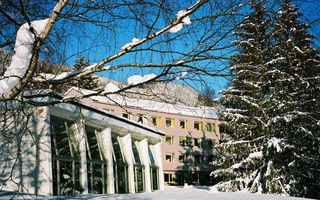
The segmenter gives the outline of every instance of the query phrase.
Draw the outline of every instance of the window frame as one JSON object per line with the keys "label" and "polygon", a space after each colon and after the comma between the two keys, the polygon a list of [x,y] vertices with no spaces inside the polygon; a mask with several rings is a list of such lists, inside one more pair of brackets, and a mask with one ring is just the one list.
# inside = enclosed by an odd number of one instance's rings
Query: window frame
{"label": "window frame", "polygon": [[[130,113],[126,112],[124,112],[122,113],[122,117],[123,117],[127,119],[131,119],[131,117]],[[128,117],[126,117],[123,115],[128,115]]]}
{"label": "window frame", "polygon": [[[167,163],[171,163],[174,162],[174,153],[166,152],[165,155],[165,159]],[[167,156],[171,156],[171,160],[170,158],[168,161]]]}
{"label": "window frame", "polygon": [[[166,135],[165,138],[166,144],[171,145],[175,144],[174,143],[174,136],[170,135]],[[170,138],[170,143],[167,142],[167,138]]]}
{"label": "window frame", "polygon": [[[164,173],[164,182],[171,183],[173,183],[173,173]],[[168,181],[166,181],[166,176],[168,176]]]}

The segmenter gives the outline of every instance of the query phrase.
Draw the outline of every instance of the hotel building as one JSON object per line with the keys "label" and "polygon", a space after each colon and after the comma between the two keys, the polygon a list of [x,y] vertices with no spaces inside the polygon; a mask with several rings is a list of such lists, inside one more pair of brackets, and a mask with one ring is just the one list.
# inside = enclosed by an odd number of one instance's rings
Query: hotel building
{"label": "hotel building", "polygon": [[[213,183],[209,175],[213,168],[210,162],[214,159],[213,152],[214,145],[219,142],[220,136],[218,125],[218,114],[216,109],[211,107],[196,107],[186,106],[154,101],[154,100],[137,99],[121,96],[117,94],[112,94],[107,97],[97,96],[92,96],[81,99],[82,103],[127,119],[135,123],[139,123],[165,133],[165,140],[161,145],[161,155],[163,170],[164,181],[166,185],[200,184],[203,185]],[[65,93],[68,96],[91,95],[95,92],[74,87]]]}

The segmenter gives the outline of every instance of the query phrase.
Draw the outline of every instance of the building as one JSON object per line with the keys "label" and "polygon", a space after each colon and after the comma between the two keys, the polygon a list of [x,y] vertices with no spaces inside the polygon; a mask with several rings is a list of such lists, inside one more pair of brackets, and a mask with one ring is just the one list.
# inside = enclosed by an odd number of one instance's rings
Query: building
{"label": "building", "polygon": [[[70,195],[92,193],[123,193],[150,192],[154,190],[164,189],[161,155],[161,143],[165,138],[163,132],[139,123],[126,119],[78,102],[60,103],[56,104],[56,100],[64,97],[52,92],[53,98],[46,98],[28,99],[28,94],[24,97],[29,100],[26,105],[13,101],[1,103],[0,166],[0,189],[34,194],[53,195]],[[36,107],[30,106],[35,103],[40,104],[49,104],[46,106]]]}
{"label": "building", "polygon": [[[216,109],[209,107],[194,107],[178,105],[151,100],[130,98],[114,94],[107,97],[95,96],[94,95],[87,98],[81,99],[82,103],[108,112],[148,126],[154,127],[156,130],[166,132],[165,141],[161,145],[161,150],[165,185],[181,185],[185,183],[192,184],[210,184],[212,181],[209,175],[214,167],[210,164],[213,159],[213,146],[220,140],[220,135],[218,125],[218,114]],[[65,93],[67,96],[90,95],[94,94],[94,91],[86,90],[73,87]]]}

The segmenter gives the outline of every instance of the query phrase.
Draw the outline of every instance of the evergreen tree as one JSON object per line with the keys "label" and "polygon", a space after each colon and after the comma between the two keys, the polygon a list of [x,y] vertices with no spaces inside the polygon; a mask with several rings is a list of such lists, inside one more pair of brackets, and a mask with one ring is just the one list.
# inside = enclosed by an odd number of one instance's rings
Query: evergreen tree
{"label": "evergreen tree", "polygon": [[222,113],[222,117],[224,129],[230,137],[228,142],[219,145],[216,149],[222,156],[219,162],[220,168],[213,172],[214,177],[224,181],[217,185],[219,190],[226,191],[233,191],[247,189],[253,192],[258,191],[260,187],[259,178],[261,175],[260,167],[263,163],[261,145],[265,139],[266,124],[267,120],[265,113],[261,106],[264,102],[264,92],[260,87],[264,83],[265,63],[270,57],[268,53],[269,43],[268,27],[269,21],[269,17],[265,11],[264,5],[258,1],[251,4],[253,11],[236,29],[235,35],[241,38],[234,43],[239,46],[239,54],[233,57],[231,72],[234,78],[231,82],[230,87],[222,93],[223,95],[220,99],[220,103],[226,108]]}
{"label": "evergreen tree", "polygon": [[[223,157],[231,162],[224,162],[224,168],[214,171],[213,175],[221,177],[223,181],[215,186],[220,190],[234,191],[246,189],[252,192],[260,191],[266,193],[283,193],[288,195],[315,198],[319,198],[320,178],[319,162],[320,148],[320,81],[319,52],[311,46],[312,35],[308,34],[307,30],[308,26],[299,21],[298,7],[290,5],[290,0],[284,0],[281,8],[275,17],[275,21],[271,35],[265,34],[264,30],[268,29],[265,21],[260,22],[266,29],[259,29],[257,23],[248,20],[258,9],[246,19],[244,24],[239,27],[244,27],[252,22],[261,32],[254,34],[246,29],[243,35],[266,35],[265,39],[260,40],[262,46],[261,50],[266,50],[254,71],[258,76],[247,76],[253,71],[246,71],[246,76],[241,76],[241,72],[248,69],[234,70],[239,66],[248,66],[252,63],[256,63],[260,50],[256,50],[256,56],[248,57],[249,53],[245,53],[245,59],[240,59],[231,69],[235,71],[235,79],[231,82],[231,86],[223,94],[221,101],[226,109],[222,114],[227,123],[223,126],[230,132],[231,142],[219,145],[227,149]],[[260,90],[254,90],[246,91],[243,86],[248,83],[259,86]],[[246,48],[242,47],[236,58],[242,58]],[[248,99],[255,103],[257,109],[250,109]],[[239,44],[248,44],[247,39],[243,37]],[[258,94],[255,96],[248,96],[248,94]],[[246,101],[236,101],[242,98]],[[256,121],[261,122],[260,126]]]}
{"label": "evergreen tree", "polygon": [[319,52],[315,49],[311,47],[311,39],[314,37],[307,32],[308,25],[301,23],[298,19],[301,15],[297,13],[298,7],[291,5],[289,0],[284,0],[282,8],[278,13],[275,19],[273,35],[275,42],[274,47],[272,51],[275,57],[272,61],[268,63],[269,69],[268,76],[270,80],[267,86],[269,92],[267,102],[269,106],[268,110],[269,122],[269,141],[265,146],[264,154],[268,163],[267,173],[264,178],[266,179],[265,190],[272,193],[276,192],[285,193],[290,195],[316,198],[320,196],[319,190],[320,186],[319,156],[320,154],[320,109],[319,105],[320,91],[320,83]]}
{"label": "evergreen tree", "polygon": [[[80,79],[73,82],[72,85],[74,85],[81,88],[88,89],[92,89],[90,90],[97,89],[98,85],[98,77],[93,74],[91,74],[86,76],[85,76]],[[89,66],[90,64],[89,59],[85,60],[83,56],[80,56],[79,59],[75,61],[74,68],[76,69],[80,69]]]}

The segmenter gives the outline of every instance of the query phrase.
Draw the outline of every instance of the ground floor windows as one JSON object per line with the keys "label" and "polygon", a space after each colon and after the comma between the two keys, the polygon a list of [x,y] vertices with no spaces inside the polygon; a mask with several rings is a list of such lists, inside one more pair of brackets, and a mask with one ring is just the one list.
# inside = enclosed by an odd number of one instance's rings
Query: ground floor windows
{"label": "ground floor windows", "polygon": [[89,193],[98,194],[103,194],[107,192],[107,162],[103,159],[101,150],[98,147],[98,143],[97,134],[101,134],[99,133],[101,132],[91,127],[85,127],[86,139],[86,146],[87,168],[88,191]]}
{"label": "ground floor windows", "polygon": [[114,166],[114,178],[115,184],[114,182],[115,188],[115,192],[118,193],[128,193],[129,189],[128,188],[128,166],[124,163],[115,163]]}
{"label": "ground floor windows", "polygon": [[164,173],[164,181],[168,183],[173,183],[173,174],[171,173]]}
{"label": "ground floor windows", "polygon": [[135,170],[134,169],[135,177],[134,176],[135,184],[135,191],[138,192],[143,192],[145,191],[145,187],[144,182],[145,184],[145,178],[144,174],[145,174],[144,170],[145,170],[143,165],[139,164],[135,164],[134,168]]}
{"label": "ground floor windows", "polygon": [[151,173],[151,189],[152,191],[160,189],[159,188],[159,178],[158,173],[159,175],[158,167],[154,166],[151,166],[150,171],[151,171],[150,175]]}
{"label": "ground floor windows", "polygon": [[177,171],[173,173],[176,178],[172,184],[180,185],[184,185],[186,183],[190,185],[212,185],[214,182],[213,177],[210,176],[211,171]]}
{"label": "ground floor windows", "polygon": [[68,158],[62,159],[64,158],[60,158],[54,157],[52,163],[53,169],[52,173],[53,177],[53,195],[70,196],[70,195],[81,194],[83,191],[80,185],[80,170],[79,172],[80,167],[80,163],[72,160]]}
{"label": "ground floor windows", "polygon": [[107,170],[106,172],[107,167],[106,163],[99,161],[88,160],[87,163],[87,172],[88,188],[88,192],[94,194],[103,194],[107,192]]}
{"label": "ground floor windows", "polygon": [[67,196],[71,195],[80,194],[84,191],[80,183],[80,153],[77,147],[77,143],[75,139],[75,127],[70,121],[62,120],[58,118],[51,118],[55,123],[51,125],[51,134],[52,160],[53,194]]}

